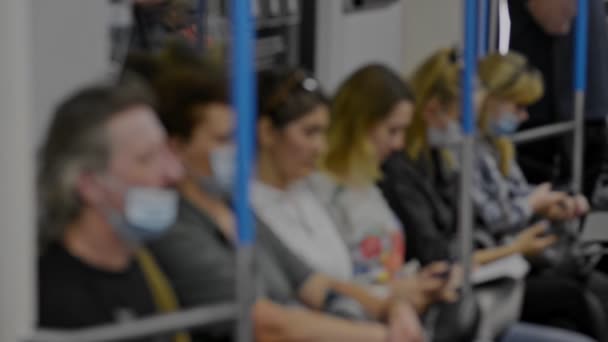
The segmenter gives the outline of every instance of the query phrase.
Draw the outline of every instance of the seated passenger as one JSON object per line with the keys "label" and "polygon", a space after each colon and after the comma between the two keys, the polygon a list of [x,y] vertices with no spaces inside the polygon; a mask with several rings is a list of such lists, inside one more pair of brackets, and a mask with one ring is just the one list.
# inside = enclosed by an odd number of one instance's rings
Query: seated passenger
{"label": "seated passenger", "polygon": [[[416,98],[416,107],[412,124],[407,130],[405,151],[394,154],[383,166],[384,177],[379,183],[389,203],[407,228],[408,236],[408,257],[419,260],[424,264],[454,256],[457,228],[457,206],[458,167],[455,150],[450,148],[450,143],[458,142],[462,137],[458,120],[460,116],[459,103],[459,81],[460,67],[458,54],[453,49],[443,49],[432,55],[415,72],[411,80]],[[544,324],[556,324],[589,334],[593,333],[582,287],[578,283],[559,276],[535,276],[527,277],[522,319],[530,322]],[[524,230],[512,243],[477,251],[474,256],[476,262],[482,264],[510,255],[519,253],[529,256],[536,255],[555,242],[555,237],[545,236],[541,226]]]}
{"label": "seated passenger", "polygon": [[473,185],[473,199],[478,214],[487,230],[493,234],[499,236],[519,231],[528,224],[534,216],[555,221],[564,221],[578,217],[588,212],[589,206],[584,196],[569,196],[565,193],[553,191],[549,183],[534,187],[527,182],[515,159],[515,149],[510,137],[528,117],[526,107],[542,97],[543,91],[543,79],[539,71],[529,66],[525,58],[517,53],[511,53],[505,56],[497,55],[490,55],[482,61],[479,69],[480,77],[487,89],[489,95],[480,113],[478,123],[482,139],[478,145]]}
{"label": "seated passenger", "polygon": [[[457,155],[448,146],[461,138],[458,119],[460,115],[458,96],[460,70],[454,50],[443,50],[430,58],[414,75],[412,82],[416,96],[416,107],[412,125],[407,128],[405,149],[392,155],[383,165],[384,177],[380,180],[379,184],[388,202],[408,231],[407,248],[409,258],[414,258],[425,264],[435,261],[450,259],[456,254],[456,222],[457,198],[456,188],[458,184]],[[483,264],[514,254],[536,255],[555,242],[555,236],[543,236],[543,227],[533,227],[524,231],[512,243],[499,247],[478,251],[474,256],[476,263]],[[478,92],[478,99],[482,92]]]}
{"label": "seated passenger", "polygon": [[[39,260],[38,294],[39,310],[38,325],[44,328],[73,329],[128,321],[177,308],[177,303],[170,287],[152,258],[140,247],[143,243],[164,233],[174,221],[177,208],[177,192],[172,188],[182,173],[181,165],[168,147],[165,132],[152,107],[152,100],[143,87],[130,83],[116,86],[96,85],[77,92],[60,105],[55,113],[41,151],[38,179],[41,215],[39,225],[43,247]],[[169,301],[163,305],[156,305],[160,295]],[[175,341],[189,341],[189,337],[182,334]]]}
{"label": "seated passenger", "polygon": [[378,65],[369,65],[358,70],[347,79],[339,88],[333,100],[331,109],[332,119],[328,132],[328,148],[321,161],[322,171],[311,179],[313,188],[325,207],[330,211],[343,238],[347,243],[354,265],[355,277],[365,277],[371,283],[384,283],[397,276],[403,264],[404,248],[404,234],[400,223],[391,210],[374,184],[381,178],[380,163],[393,152],[403,146],[403,133],[411,120],[413,107],[411,92],[399,77],[385,67]]}
{"label": "seated passenger", "polygon": [[325,146],[325,135],[329,121],[328,101],[321,91],[318,82],[299,69],[285,71],[265,71],[258,75],[259,108],[258,113],[258,151],[257,178],[252,191],[252,203],[257,215],[290,249],[316,270],[338,279],[349,280],[353,278],[352,262],[345,244],[338,232],[326,209],[320,204],[306,183],[307,177],[316,170],[320,156]]}
{"label": "seated passenger", "polygon": [[[313,188],[333,214],[340,230],[354,255],[355,271],[367,272],[370,267],[378,269],[378,265],[384,265],[384,273],[389,278],[395,275],[397,261],[403,258],[403,252],[399,246],[403,233],[401,225],[389,207],[375,183],[382,178],[381,165],[390,155],[403,149],[405,131],[413,116],[412,94],[396,74],[383,66],[371,65],[359,69],[340,86],[332,104],[332,121],[329,128],[329,146],[322,163],[324,173],[315,175],[311,181]],[[524,328],[519,325],[513,325],[501,341],[533,340],[538,341],[561,341],[587,340],[578,335],[536,326]],[[383,277],[382,273],[370,273]],[[435,248],[431,245],[426,248]]]}
{"label": "seated passenger", "polygon": [[[156,89],[160,100],[160,114],[171,138],[171,145],[185,165],[186,175],[178,186],[181,195],[177,222],[163,239],[152,243],[151,248],[174,285],[179,298],[188,307],[235,300],[236,262],[235,243],[236,229],[233,211],[229,204],[234,156],[232,142],[235,118],[229,106],[226,85],[220,74],[214,76],[213,71],[187,70],[171,70],[158,78]],[[409,305],[398,300],[384,301],[374,298],[361,289],[343,282],[336,281],[313,271],[290,252],[266,226],[257,224],[258,247],[256,251],[255,266],[260,276],[255,286],[259,294],[271,301],[260,301],[254,312],[258,338],[264,340],[266,334],[276,334],[272,340],[349,341],[383,341],[389,333],[405,340],[420,341],[421,333],[418,318]],[[229,339],[233,326],[221,326],[201,332],[201,338],[206,341],[212,338]],[[366,318],[391,323],[391,332],[382,324],[361,322],[355,323],[337,317],[360,320]],[[338,317],[317,313],[312,310],[326,311]],[[349,305],[346,309],[341,304]]]}
{"label": "seated passenger", "polygon": [[[259,91],[260,95],[258,123],[258,179],[254,185],[252,194],[255,211],[264,223],[293,251],[317,271],[344,280],[355,279],[350,252],[329,212],[318,199],[314,191],[311,177],[317,169],[318,161],[326,146],[326,132],[329,122],[328,104],[319,88],[318,82],[298,69],[262,72],[259,76]],[[437,264],[429,267],[416,276],[391,284],[397,288],[401,288],[420,303],[417,308],[421,313],[430,304],[439,298],[446,282],[431,275],[440,271],[445,265]],[[385,268],[380,265],[375,269],[359,276],[362,285],[379,284],[366,278],[372,273]]]}

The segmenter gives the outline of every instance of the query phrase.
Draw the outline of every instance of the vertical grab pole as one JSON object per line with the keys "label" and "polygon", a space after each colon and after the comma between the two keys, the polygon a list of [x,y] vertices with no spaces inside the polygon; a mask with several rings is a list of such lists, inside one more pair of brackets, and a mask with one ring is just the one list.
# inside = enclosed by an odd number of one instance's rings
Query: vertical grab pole
{"label": "vertical grab pole", "polygon": [[489,8],[490,6],[489,13],[489,18],[488,29],[487,29],[489,37],[488,38],[488,44],[489,46],[488,51],[491,53],[498,51],[499,24],[499,0],[490,0]]}
{"label": "vertical grab pole", "polygon": [[477,0],[465,0],[464,41],[464,68],[461,79],[462,93],[461,109],[464,138],[462,149],[462,164],[460,188],[459,215],[460,251],[464,273],[463,296],[468,296],[472,295],[471,273],[472,269],[473,229],[473,216],[472,199],[470,193],[472,180],[475,116],[475,111],[473,98],[474,94],[474,82],[476,73],[477,55],[476,45],[477,33]]}
{"label": "vertical grab pole", "polygon": [[588,22],[589,10],[588,0],[578,0],[578,14],[576,19],[574,53],[575,57],[574,62],[574,120],[575,124],[574,137],[572,167],[572,176],[573,174],[572,184],[573,190],[578,193],[582,191],[583,166],[584,158],[584,119],[587,73]]}
{"label": "vertical grab pole", "polygon": [[254,133],[256,109],[256,90],[254,64],[254,19],[251,15],[250,1],[231,0],[231,9],[232,33],[233,36],[231,53],[232,71],[231,83],[233,104],[237,114],[237,128],[236,133],[237,147],[236,176],[235,187],[233,191],[238,230],[237,273],[236,293],[239,305],[239,312],[237,334],[237,342],[253,342],[253,332],[250,314],[254,299],[253,278],[253,260],[255,240],[255,230],[249,201],[250,185],[254,155]]}

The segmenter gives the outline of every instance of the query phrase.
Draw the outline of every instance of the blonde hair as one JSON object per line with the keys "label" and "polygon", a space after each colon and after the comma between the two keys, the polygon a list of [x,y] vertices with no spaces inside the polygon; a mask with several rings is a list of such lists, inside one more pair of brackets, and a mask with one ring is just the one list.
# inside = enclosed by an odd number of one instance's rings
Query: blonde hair
{"label": "blonde hair", "polygon": [[375,151],[369,139],[369,131],[387,117],[400,101],[413,102],[412,94],[409,88],[399,76],[387,67],[380,65],[369,65],[360,69],[350,76],[339,88],[332,102],[331,109],[332,118],[328,134],[328,148],[321,161],[321,168],[340,183],[352,185],[366,185],[377,181],[381,175],[380,168]]}
{"label": "blonde hair", "polygon": [[432,99],[436,99],[443,105],[449,105],[458,99],[459,93],[459,77],[460,67],[458,62],[459,58],[455,49],[442,49],[437,52],[425,60],[416,70],[410,80],[411,85],[415,96],[415,110],[411,125],[407,128],[406,135],[406,151],[411,158],[417,160],[424,153],[428,152],[427,131],[427,124],[424,118],[424,112],[427,105]]}
{"label": "blonde hair", "polygon": [[481,133],[492,141],[499,154],[499,166],[502,174],[507,177],[515,156],[515,148],[510,138],[494,136],[490,129],[490,118],[489,101],[494,100],[509,101],[521,106],[527,106],[537,101],[543,96],[544,90],[543,78],[541,73],[529,65],[525,57],[517,53],[511,52],[505,55],[495,54],[488,55],[479,63],[479,76],[487,91],[487,96],[479,115],[478,124]]}

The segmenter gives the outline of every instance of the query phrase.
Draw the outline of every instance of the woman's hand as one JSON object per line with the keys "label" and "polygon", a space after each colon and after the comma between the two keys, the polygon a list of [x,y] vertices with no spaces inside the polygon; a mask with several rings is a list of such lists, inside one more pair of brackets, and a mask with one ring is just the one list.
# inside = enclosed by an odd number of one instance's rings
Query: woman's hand
{"label": "woman's hand", "polygon": [[555,221],[564,221],[574,219],[581,216],[587,214],[590,209],[590,206],[585,196],[579,195],[568,197],[549,208],[546,212],[545,216],[549,219]]}
{"label": "woman's hand", "polygon": [[574,198],[576,211],[575,214],[578,217],[585,215],[590,211],[590,205],[586,197],[582,195],[576,195]]}
{"label": "woman's hand", "polygon": [[541,215],[546,216],[549,209],[568,199],[568,197],[566,193],[554,191],[551,189],[552,185],[548,183],[544,183],[535,188],[535,190],[529,195],[528,200],[530,206],[533,212]]}
{"label": "woman's hand", "polygon": [[394,281],[391,285],[393,297],[411,303],[418,313],[424,313],[430,305],[439,301],[444,301],[451,302],[457,300],[458,296],[456,289],[459,286],[457,278],[461,278],[461,272],[456,271],[457,268],[451,268],[446,262],[440,262],[429,265],[413,276],[402,278]]}
{"label": "woman's hand", "polygon": [[543,252],[547,248],[556,243],[558,239],[556,235],[546,235],[547,223],[539,223],[521,232],[513,243],[518,252],[525,256],[535,256]]}
{"label": "woman's hand", "polygon": [[425,340],[423,327],[417,314],[413,307],[407,303],[397,301],[390,309],[389,316],[389,342],[424,342]]}

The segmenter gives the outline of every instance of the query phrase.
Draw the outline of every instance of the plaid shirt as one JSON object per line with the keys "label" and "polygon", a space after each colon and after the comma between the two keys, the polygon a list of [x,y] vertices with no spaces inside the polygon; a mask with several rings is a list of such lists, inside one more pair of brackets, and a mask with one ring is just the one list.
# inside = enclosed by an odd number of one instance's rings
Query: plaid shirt
{"label": "plaid shirt", "polygon": [[527,226],[533,215],[528,199],[533,187],[528,183],[516,162],[512,163],[508,176],[504,177],[499,168],[497,152],[488,141],[480,141],[476,149],[472,191],[473,203],[478,217],[489,233],[496,236],[500,236],[518,232]]}

